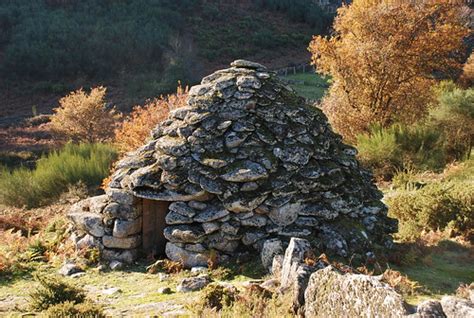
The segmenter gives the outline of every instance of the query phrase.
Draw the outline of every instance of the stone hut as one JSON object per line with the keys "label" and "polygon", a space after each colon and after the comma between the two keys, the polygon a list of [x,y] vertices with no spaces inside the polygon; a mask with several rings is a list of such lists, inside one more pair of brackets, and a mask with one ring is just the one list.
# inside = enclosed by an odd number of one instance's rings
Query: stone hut
{"label": "stone hut", "polygon": [[75,242],[78,247],[99,246],[103,259],[131,262],[142,253],[165,254],[172,260],[184,262],[185,266],[206,265],[211,253],[221,260],[250,249],[261,250],[268,239],[283,246],[292,237],[307,238],[319,251],[346,257],[367,257],[378,248],[392,244],[390,234],[396,230],[396,221],[387,217],[387,209],[381,201],[382,195],[372,182],[370,173],[361,168],[355,157],[357,150],[343,143],[340,136],[332,131],[324,114],[317,108],[308,104],[274,74],[259,64],[238,59],[227,69],[220,70],[202,79],[201,84],[191,88],[186,106],[172,111],[167,119],[153,130],[148,143],[120,160],[105,195],[87,199],[76,204],[68,214],[75,227]]}

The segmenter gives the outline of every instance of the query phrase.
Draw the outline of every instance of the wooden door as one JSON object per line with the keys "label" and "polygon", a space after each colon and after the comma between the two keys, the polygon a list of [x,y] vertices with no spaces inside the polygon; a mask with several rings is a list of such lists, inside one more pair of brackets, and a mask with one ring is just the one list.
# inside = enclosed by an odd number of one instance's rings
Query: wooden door
{"label": "wooden door", "polygon": [[166,240],[163,231],[166,226],[165,219],[170,202],[142,199],[142,213],[143,217],[142,226],[142,239],[143,241],[142,246],[144,251],[147,255],[160,256],[165,254],[165,250]]}

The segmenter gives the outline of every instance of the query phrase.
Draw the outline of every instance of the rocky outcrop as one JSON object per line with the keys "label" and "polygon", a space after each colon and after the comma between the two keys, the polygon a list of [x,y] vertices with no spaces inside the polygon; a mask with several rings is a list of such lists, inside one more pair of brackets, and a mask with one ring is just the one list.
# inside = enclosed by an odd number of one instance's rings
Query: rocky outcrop
{"label": "rocky outcrop", "polygon": [[311,275],[305,294],[305,317],[309,318],[316,317],[402,317],[408,314],[403,299],[396,291],[386,284],[381,282],[378,278],[371,276],[356,274],[342,274],[330,265],[324,269],[317,271]]}
{"label": "rocky outcrop", "polygon": [[[204,78],[200,84],[191,88],[186,106],[175,110],[153,130],[150,141],[118,162],[105,196],[92,200],[98,204],[82,204],[80,208],[88,215],[70,215],[78,230],[93,236],[103,245],[108,255],[119,254],[128,249],[136,250],[140,241],[141,209],[135,204],[139,198],[172,202],[166,220],[165,238],[173,245],[168,256],[174,260],[189,259],[200,260],[189,264],[201,263],[202,251],[196,251],[196,246],[215,251],[224,256],[234,254],[239,249],[254,248],[261,251],[268,239],[277,239],[286,245],[291,237],[307,238],[320,250],[344,257],[363,258],[377,247],[391,246],[390,234],[396,230],[396,222],[387,217],[387,209],[380,200],[382,196],[372,182],[370,174],[359,166],[354,148],[342,143],[341,137],[332,131],[324,114],[317,108],[309,105],[273,73],[260,64],[237,59],[228,69],[220,70]],[[264,258],[268,268],[270,261]]]}

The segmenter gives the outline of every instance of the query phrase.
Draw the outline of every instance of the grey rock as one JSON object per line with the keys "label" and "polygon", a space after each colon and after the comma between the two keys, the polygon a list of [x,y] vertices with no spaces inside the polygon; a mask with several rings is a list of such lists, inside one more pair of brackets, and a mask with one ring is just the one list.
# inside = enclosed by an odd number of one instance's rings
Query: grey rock
{"label": "grey rock", "polygon": [[166,256],[170,259],[174,261],[182,262],[183,266],[187,268],[191,268],[197,266],[207,266],[208,257],[205,253],[201,253],[191,252],[184,249],[170,242],[167,242],[165,249]]}
{"label": "grey rock", "polygon": [[443,311],[447,318],[461,318],[459,317],[468,318],[474,318],[474,304],[467,300],[452,296],[443,296],[441,300],[441,304]]}
{"label": "grey rock", "polygon": [[184,249],[188,250],[187,251],[200,253],[202,252],[206,252],[206,247],[201,244],[197,243],[199,244],[185,244]]}
{"label": "grey rock", "polygon": [[199,243],[203,241],[205,234],[201,226],[179,225],[175,226],[170,226],[166,227],[164,231],[164,235],[167,240],[171,242],[178,243]]}
{"label": "grey rock", "polygon": [[128,191],[117,189],[108,188],[107,190],[106,188],[106,193],[110,200],[110,201],[118,203],[118,204],[131,206],[134,202],[134,198],[132,193]]}
{"label": "grey rock", "polygon": [[266,67],[258,63],[253,62],[241,59],[240,59],[233,61],[231,64],[231,66],[239,68],[244,68],[260,70],[266,70]]}
{"label": "grey rock", "polygon": [[257,89],[261,88],[262,84],[261,83],[256,77],[252,76],[241,76],[237,78],[236,86],[237,85],[238,87],[249,88]]}
{"label": "grey rock", "polygon": [[124,268],[124,263],[121,262],[116,260],[114,260],[109,263],[109,268],[114,271],[116,270],[120,270]]}
{"label": "grey rock", "polygon": [[69,213],[68,218],[80,229],[95,237],[102,237],[105,233],[105,231],[102,222],[102,215],[88,212],[84,212],[82,213]]}
{"label": "grey rock", "polygon": [[58,273],[61,275],[66,276],[70,276],[76,273],[83,272],[83,270],[77,265],[73,263],[66,263],[59,269]]}
{"label": "grey rock", "polygon": [[114,223],[113,234],[113,236],[121,238],[137,234],[141,232],[142,226],[142,220],[143,219],[139,218],[134,220],[130,220],[116,219]]}
{"label": "grey rock", "polygon": [[122,238],[111,236],[106,235],[102,237],[102,242],[104,246],[108,248],[127,249],[133,249],[141,245],[141,237],[142,236],[138,235]]}
{"label": "grey rock", "polygon": [[83,238],[79,239],[75,244],[77,249],[90,249],[95,247],[99,247],[99,243],[97,239],[95,239],[92,235],[86,234]]}
{"label": "grey rock", "polygon": [[249,231],[244,234],[242,238],[242,243],[245,245],[251,245],[255,243],[259,240],[264,238],[268,236],[269,235],[262,232],[251,232]]}
{"label": "grey rock", "polygon": [[220,227],[219,223],[215,222],[210,222],[206,223],[203,223],[202,226],[206,234],[209,234],[214,232],[220,229]]}
{"label": "grey rock", "polygon": [[317,271],[311,275],[305,294],[305,317],[311,318],[316,317],[340,317],[349,315],[353,317],[402,317],[408,314],[405,308],[405,304],[401,296],[392,288],[375,277],[371,276],[356,274],[341,274],[330,265],[324,269]]}
{"label": "grey rock", "polygon": [[141,214],[139,209],[134,208],[133,206],[129,205],[120,204],[115,202],[112,202],[105,207],[103,211],[103,214],[111,218],[130,219],[134,219],[138,218]]}
{"label": "grey rock", "polygon": [[211,281],[210,277],[207,275],[201,275],[201,276],[186,278],[182,279],[178,286],[177,287],[177,291],[180,292],[190,292],[200,290],[207,286]]}
{"label": "grey rock", "polygon": [[171,294],[172,292],[171,288],[167,287],[162,287],[160,288],[156,291],[160,294]]}
{"label": "grey rock", "polygon": [[417,306],[417,310],[416,312],[419,318],[446,318],[446,317],[445,313],[444,313],[440,302],[435,300],[426,300],[421,303]]}
{"label": "grey rock", "polygon": [[89,210],[90,212],[99,214],[102,213],[102,212],[104,208],[107,204],[109,199],[107,195],[103,194],[105,195],[101,195],[89,198]]}
{"label": "grey rock", "polygon": [[224,202],[224,206],[227,210],[238,213],[243,212],[247,212],[252,211],[262,204],[263,202],[268,197],[265,195],[247,198],[249,197],[232,197],[225,201]]}
{"label": "grey rock", "polygon": [[267,178],[268,174],[265,168],[258,163],[246,160],[237,164],[229,171],[225,174],[220,177],[225,180],[231,182],[246,182],[259,180],[263,178]]}
{"label": "grey rock", "polygon": [[137,258],[137,254],[138,254],[136,249],[126,250],[118,251],[120,250],[103,249],[101,252],[101,256],[103,260],[110,261],[115,260],[123,262],[127,264],[131,264]]}
{"label": "grey rock", "polygon": [[208,268],[204,266],[196,266],[191,268],[191,273],[194,274],[207,274],[208,270]]}
{"label": "grey rock", "polygon": [[261,260],[263,267],[270,270],[271,271],[273,263],[273,260],[275,256],[280,255],[284,253],[283,246],[281,240],[277,238],[272,238],[274,239],[269,239],[264,242],[263,245],[260,255]]}
{"label": "grey rock", "polygon": [[287,162],[293,163],[299,165],[306,165],[311,157],[312,153],[308,149],[301,147],[296,146],[292,146],[284,149],[280,148],[274,148],[273,154],[281,160]]}
{"label": "grey rock", "polygon": [[172,211],[168,213],[165,218],[165,221],[167,225],[184,224],[190,224],[194,222],[194,220],[190,217],[184,216],[175,212]]}
{"label": "grey rock", "polygon": [[271,268],[271,274],[275,277],[280,281],[282,267],[283,265],[284,255],[282,255],[278,254],[280,255],[275,255],[273,258]]}
{"label": "grey rock", "polygon": [[290,288],[295,280],[297,270],[300,265],[304,264],[304,260],[312,253],[311,246],[308,240],[299,238],[292,237],[290,242],[285,252],[283,261],[282,265],[280,282],[283,289]]}
{"label": "grey rock", "polygon": [[182,215],[183,216],[191,218],[195,216],[196,214],[196,210],[195,212],[194,207],[201,207],[206,205],[205,203],[201,203],[196,201],[191,201],[187,204],[184,202],[174,202],[170,204],[169,209],[169,210],[177,213]]}
{"label": "grey rock", "polygon": [[225,135],[225,146],[228,148],[234,148],[240,146],[246,139],[248,135],[241,133],[237,133],[233,131],[231,131]]}
{"label": "grey rock", "polygon": [[295,222],[302,207],[301,203],[289,203],[282,206],[278,207],[272,209],[268,215],[271,220],[276,224],[282,226],[286,226],[291,224]]}
{"label": "grey rock", "polygon": [[243,226],[262,227],[266,225],[267,221],[267,218],[263,216],[259,215],[255,215],[250,218],[242,220],[241,222],[242,226]]}
{"label": "grey rock", "polygon": [[226,209],[213,207],[199,213],[199,214],[194,217],[194,221],[196,222],[203,223],[214,221],[222,218],[228,215],[230,213]]}
{"label": "grey rock", "polygon": [[259,186],[258,183],[254,182],[247,182],[243,184],[240,189],[241,191],[245,192],[257,190]]}
{"label": "grey rock", "polygon": [[300,313],[304,315],[305,291],[306,291],[311,274],[316,271],[316,268],[309,266],[305,264],[300,264],[302,265],[297,266],[293,286],[291,286],[292,300],[292,308],[294,313]]}
{"label": "grey rock", "polygon": [[195,201],[191,201],[189,202],[188,203],[189,207],[199,210],[204,210],[207,206],[207,204],[202,202]]}

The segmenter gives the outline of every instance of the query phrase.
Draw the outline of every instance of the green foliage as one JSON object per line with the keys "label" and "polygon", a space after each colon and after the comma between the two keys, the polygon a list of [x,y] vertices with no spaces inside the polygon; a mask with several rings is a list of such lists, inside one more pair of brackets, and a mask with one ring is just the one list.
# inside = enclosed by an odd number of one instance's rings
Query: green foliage
{"label": "green foliage", "polygon": [[458,87],[452,82],[442,82],[434,89],[437,96],[437,102],[430,112],[430,125],[439,129],[443,130],[445,137],[445,146],[448,154],[452,159],[459,160],[470,156],[474,134],[474,88],[463,89]]}
{"label": "green foliage", "polygon": [[471,232],[474,227],[474,185],[471,180],[466,181],[434,182],[416,190],[401,190],[392,195],[387,198],[387,203],[389,207],[389,214],[399,220],[399,237],[406,240],[410,240],[418,238],[423,230],[451,230],[458,234],[462,234],[468,236],[473,234]]}
{"label": "green foliage", "polygon": [[30,294],[30,305],[33,310],[46,310],[52,306],[65,302],[71,302],[72,304],[76,304],[84,302],[86,297],[84,290],[79,288],[53,277],[43,277],[35,276],[36,281],[40,283],[40,287],[31,293]]}
{"label": "green foliage", "polygon": [[217,310],[221,310],[225,306],[229,306],[234,303],[237,294],[236,290],[224,286],[220,284],[209,284],[203,291],[201,297],[199,301],[199,306],[202,308],[213,308]]}
{"label": "green foliage", "polygon": [[259,5],[274,11],[281,11],[287,14],[294,22],[303,22],[308,23],[320,31],[320,32],[329,25],[332,19],[331,15],[322,10],[322,9],[315,1],[309,0],[258,0]]}
{"label": "green foliage", "polygon": [[98,306],[91,302],[87,302],[78,304],[70,301],[66,301],[49,307],[45,313],[47,317],[66,317],[89,318],[105,318],[106,316],[103,312],[102,308]]}
{"label": "green foliage", "polygon": [[371,127],[369,134],[362,134],[357,136],[357,147],[359,151],[359,158],[365,165],[373,169],[376,175],[383,177],[391,177],[398,170],[406,168],[412,168],[418,170],[437,170],[443,168],[445,164],[445,157],[441,132],[433,127],[425,127],[420,125],[408,126],[397,124],[387,128],[376,126]]}
{"label": "green foliage", "polygon": [[103,179],[108,175],[111,164],[116,159],[116,151],[112,146],[104,144],[68,144],[61,150],[52,152],[38,160],[36,167],[33,171],[23,167],[10,171],[4,168],[0,173],[0,202],[8,205],[21,207],[25,206],[29,208],[46,204],[57,198],[71,186],[80,182],[84,182],[87,186],[91,187],[100,185]]}
{"label": "green foliage", "polygon": [[178,11],[192,6],[196,1],[154,1],[145,0],[105,1],[91,0],[74,2],[67,6],[50,7],[45,0],[16,0],[3,2],[0,14],[0,25],[4,25],[5,29],[0,35],[0,42],[7,43],[3,60],[3,67],[6,71],[24,77],[51,79],[55,77],[85,75],[93,77],[98,76],[109,76],[125,70],[124,66],[140,69],[160,69],[161,58],[168,43],[171,34],[181,30],[183,26],[183,17]]}

